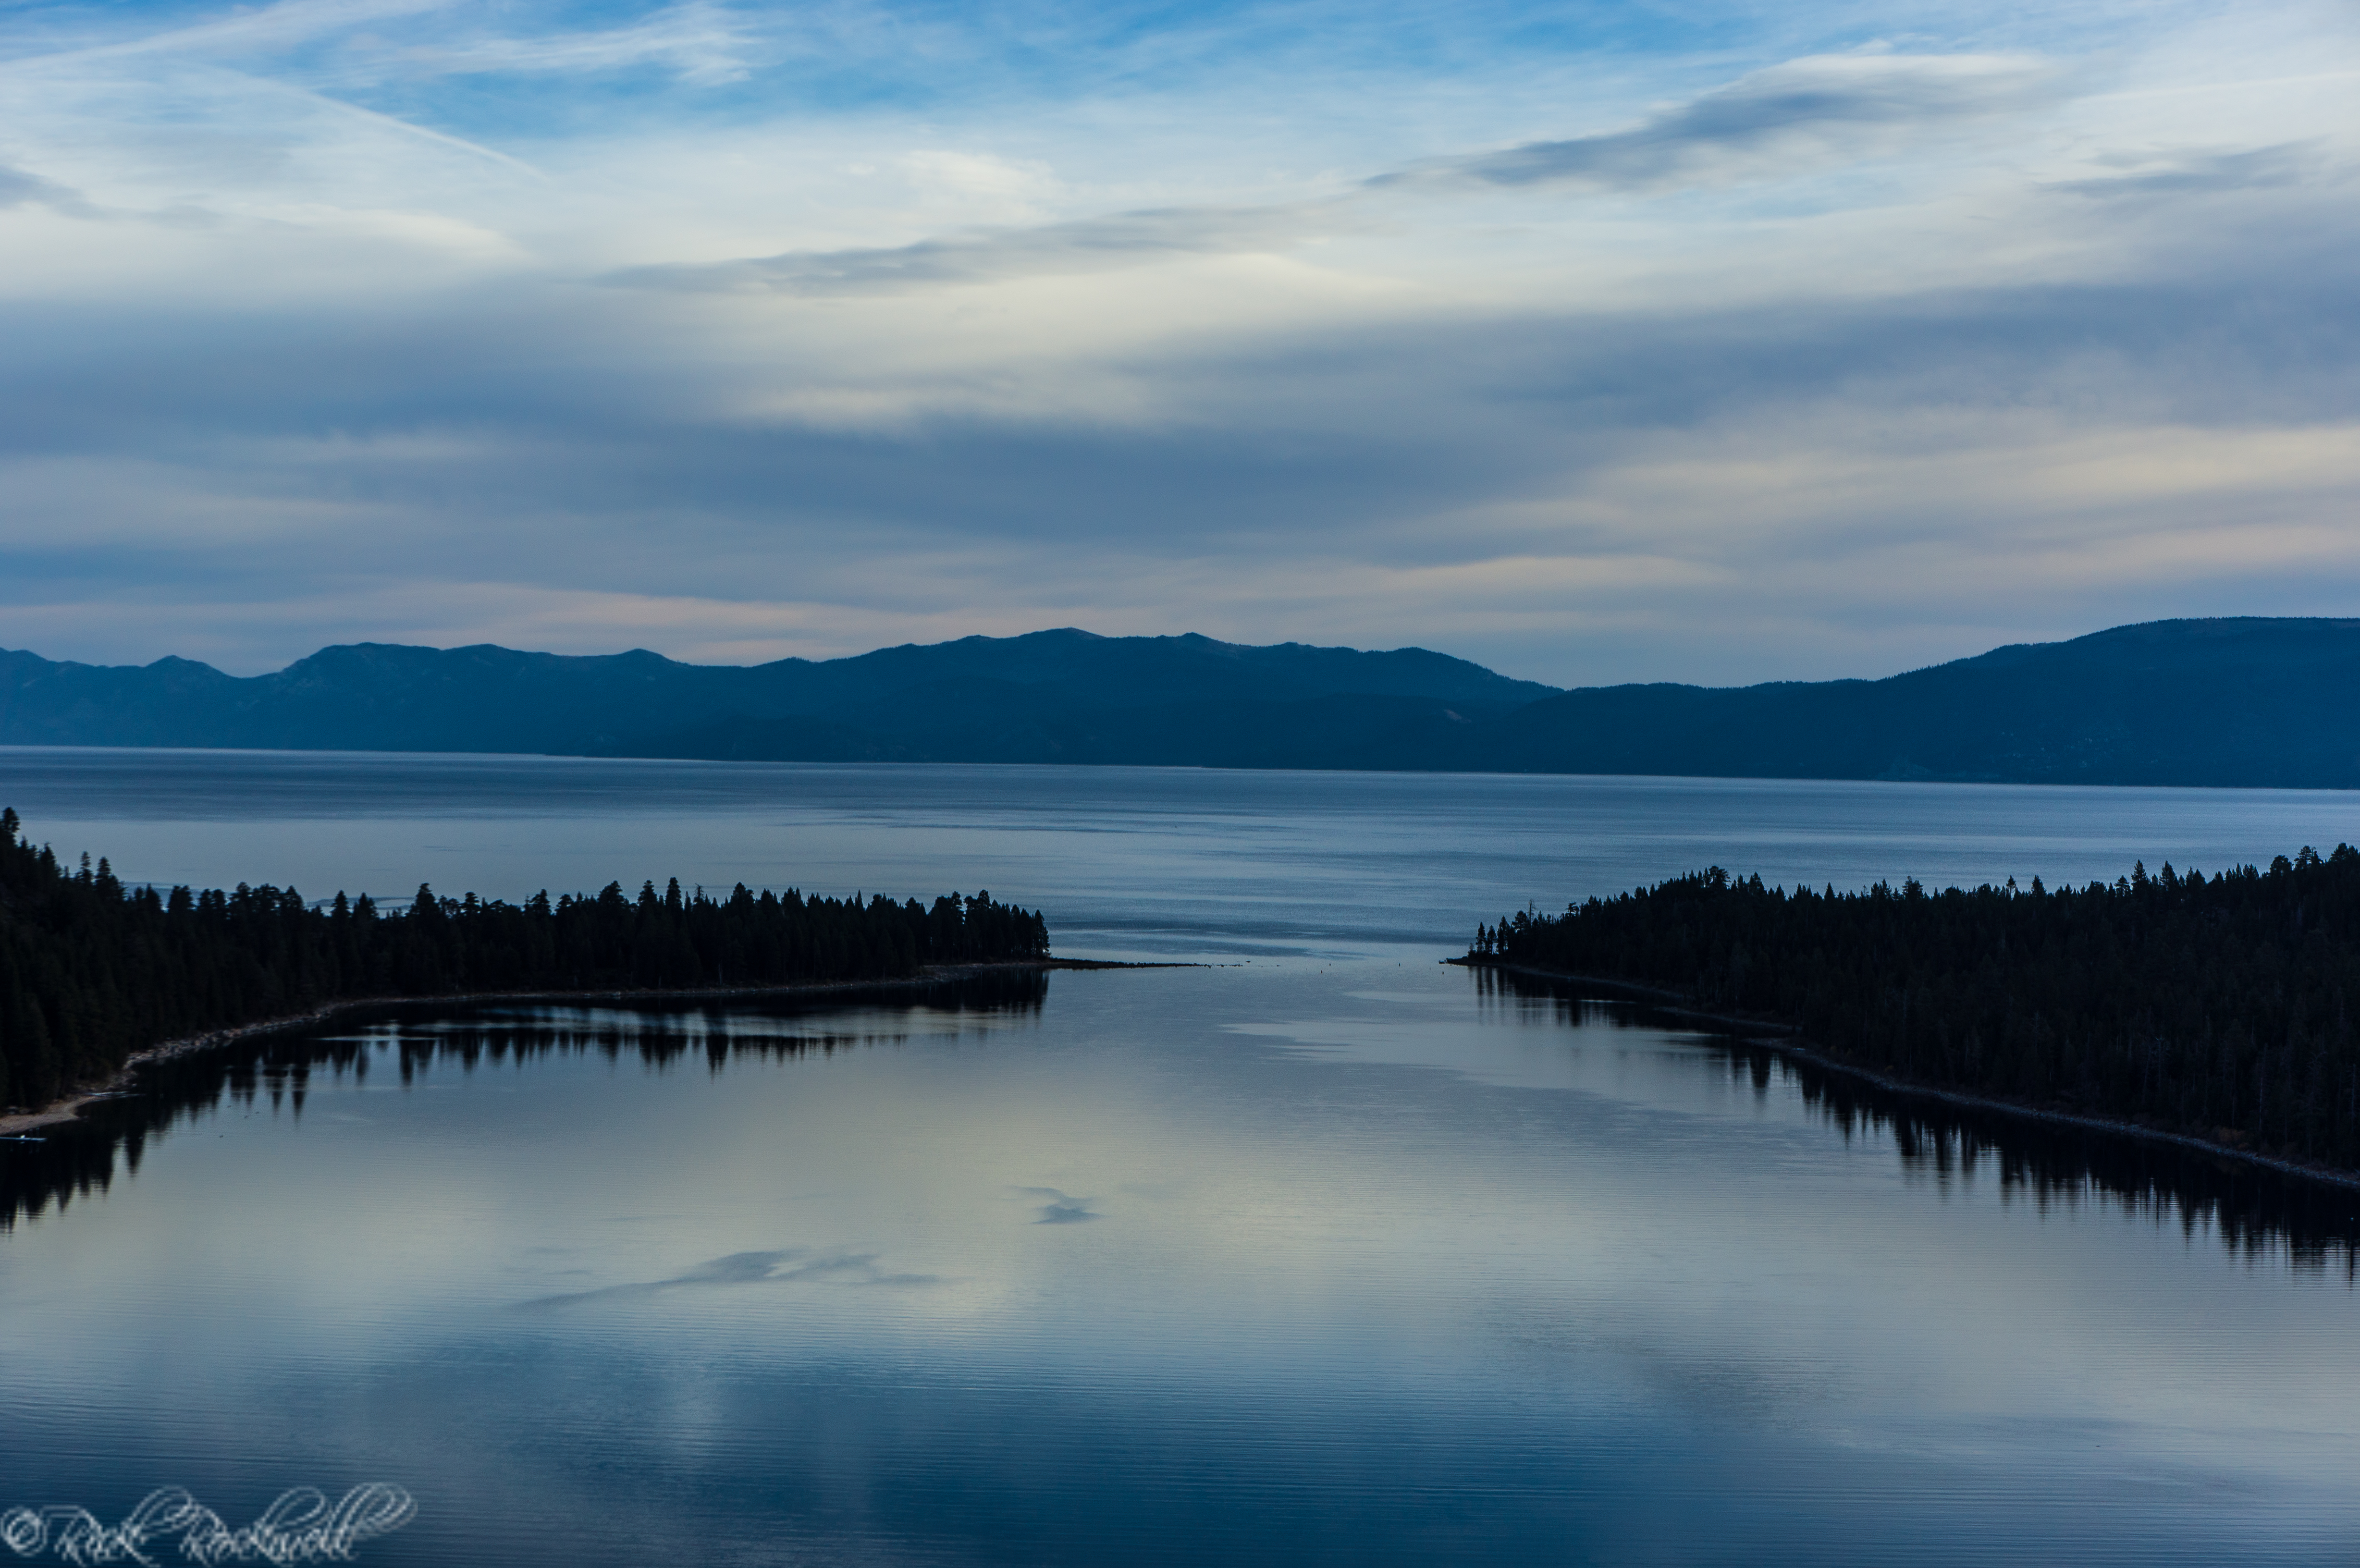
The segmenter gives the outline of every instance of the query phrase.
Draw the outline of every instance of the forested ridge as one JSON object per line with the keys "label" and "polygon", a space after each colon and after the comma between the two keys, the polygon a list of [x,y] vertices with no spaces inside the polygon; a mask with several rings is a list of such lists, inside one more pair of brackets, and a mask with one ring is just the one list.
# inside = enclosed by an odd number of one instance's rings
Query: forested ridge
{"label": "forested ridge", "polygon": [[279,1017],[344,999],[500,992],[682,989],[906,977],[929,964],[1044,959],[1049,943],[1043,916],[977,895],[898,902],[881,896],[839,899],[735,887],[725,898],[645,883],[635,898],[613,882],[595,896],[536,896],[523,903],[439,897],[423,885],[407,908],[380,909],[366,896],[313,906],[293,888],[239,886],[233,891],[126,886],[104,860],[69,871],[49,849],[23,840],[16,812],[0,810],[0,1105],[34,1106],[118,1071],[131,1052],[159,1040]]}
{"label": "forested ridge", "polygon": [[2295,1160],[2360,1169],[2360,1054],[2349,1006],[2360,998],[2360,852],[2342,844],[2325,858],[2312,851],[2212,875],[2138,866],[2114,883],[2048,889],[2040,883],[1928,892],[1914,880],[1847,893],[1777,888],[1715,868],[1552,914],[1518,913],[1480,929],[1468,959],[1667,989],[1706,1007],[1787,1023],[1824,1054],[1923,1084],[2138,1123]]}

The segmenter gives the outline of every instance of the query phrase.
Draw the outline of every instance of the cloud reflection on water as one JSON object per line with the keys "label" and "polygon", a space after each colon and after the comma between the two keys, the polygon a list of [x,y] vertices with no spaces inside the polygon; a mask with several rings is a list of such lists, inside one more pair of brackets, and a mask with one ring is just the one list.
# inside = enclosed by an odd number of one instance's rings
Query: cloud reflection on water
{"label": "cloud reflection on water", "polygon": [[710,1260],[664,1279],[605,1287],[585,1291],[539,1297],[517,1303],[519,1309],[551,1309],[599,1301],[640,1299],[680,1288],[767,1283],[816,1282],[843,1286],[920,1287],[942,1282],[939,1275],[885,1271],[877,1265],[878,1254],[836,1253],[814,1256],[809,1247],[738,1252]]}

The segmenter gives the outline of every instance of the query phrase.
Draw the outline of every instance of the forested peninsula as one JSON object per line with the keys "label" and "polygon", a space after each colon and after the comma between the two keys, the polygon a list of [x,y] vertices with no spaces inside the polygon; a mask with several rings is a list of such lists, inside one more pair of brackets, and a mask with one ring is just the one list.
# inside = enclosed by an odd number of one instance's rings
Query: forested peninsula
{"label": "forested peninsula", "polygon": [[241,885],[232,891],[126,886],[104,860],[69,871],[49,848],[25,841],[16,812],[0,810],[0,1105],[35,1107],[118,1073],[134,1052],[160,1041],[298,1015],[342,1001],[480,994],[687,990],[909,978],[933,965],[1047,961],[1049,942],[1043,917],[978,894],[899,902],[881,896],[839,899],[735,887],[725,898],[645,883],[635,898],[613,882],[595,896],[535,896],[524,903],[440,897],[422,885],[407,908],[380,909],[366,895],[314,907],[294,889]]}
{"label": "forested peninsula", "polygon": [[1464,962],[1627,985],[1670,994],[1705,1010],[1786,1026],[1824,1060],[1913,1084],[2183,1136],[2297,1164],[2360,1170],[2360,1051],[2350,1006],[2360,999],[2360,851],[2342,846],[2212,874],[2138,866],[2111,885],[1927,890],[1914,880],[1852,892],[1775,887],[1715,868],[1551,914],[1517,913],[1480,928]]}

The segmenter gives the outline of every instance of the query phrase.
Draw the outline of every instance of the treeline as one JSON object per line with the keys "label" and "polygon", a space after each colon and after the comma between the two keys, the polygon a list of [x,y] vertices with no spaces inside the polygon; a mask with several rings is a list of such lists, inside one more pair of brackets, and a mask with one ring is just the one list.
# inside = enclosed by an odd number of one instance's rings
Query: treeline
{"label": "treeline", "polygon": [[612,883],[595,896],[534,897],[523,903],[438,897],[423,885],[407,908],[380,909],[366,895],[314,908],[293,888],[240,886],[231,892],[124,885],[104,860],[71,871],[21,837],[17,814],[0,810],[0,1105],[32,1106],[118,1070],[129,1053],[152,1042],[299,1012],[335,1000],[485,992],[684,989],[911,976],[928,964],[1046,958],[1049,940],[1042,916],[977,895],[939,897],[934,903],[754,893],[741,884],[721,899],[645,883],[635,898]]}
{"label": "treeline", "polygon": [[2344,845],[2210,876],[2169,866],[2078,888],[2005,886],[1928,892],[1914,880],[1850,893],[1776,888],[1714,868],[1549,915],[1519,913],[1480,928],[1469,958],[1670,990],[1709,1008],[1789,1023],[1826,1054],[1922,1083],[2139,1123],[2299,1160],[2360,1169],[2360,1052],[2349,1004],[2360,1000],[2360,851]]}

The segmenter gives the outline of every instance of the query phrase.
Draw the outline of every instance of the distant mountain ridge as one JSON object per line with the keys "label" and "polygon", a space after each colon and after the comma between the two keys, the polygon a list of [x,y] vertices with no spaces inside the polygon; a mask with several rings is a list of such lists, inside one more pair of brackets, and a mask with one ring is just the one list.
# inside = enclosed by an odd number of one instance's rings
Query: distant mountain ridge
{"label": "distant mountain ridge", "polygon": [[444,650],[376,643],[328,648],[272,674],[241,679],[180,658],[135,668],[90,666],[0,651],[0,744],[482,752],[822,761],[963,761],[2360,789],[2360,619],[2235,619],[2147,622],[2054,644],[2017,645],[1890,678],[1717,688],[1656,684],[1558,690],[1418,648],[1380,653],[1295,644],[1250,648],[1196,636],[1108,638],[1071,628],[746,667],[684,665],[644,650],[592,658],[524,652],[486,645]]}
{"label": "distant mountain ridge", "polygon": [[613,656],[569,657],[480,645],[446,650],[375,643],[331,647],[269,675],[239,679],[187,659],[165,659],[145,667],[95,667],[0,652],[0,744],[537,752],[590,755],[745,757],[770,759],[1059,759],[1068,731],[1077,742],[1104,717],[1165,710],[1220,710],[1363,697],[1489,716],[1557,692],[1422,648],[1377,653],[1293,644],[1252,648],[1197,636],[1111,638],[1064,628],[1006,638],[975,637],[823,661],[792,659],[752,667],[684,665],[641,649]]}

